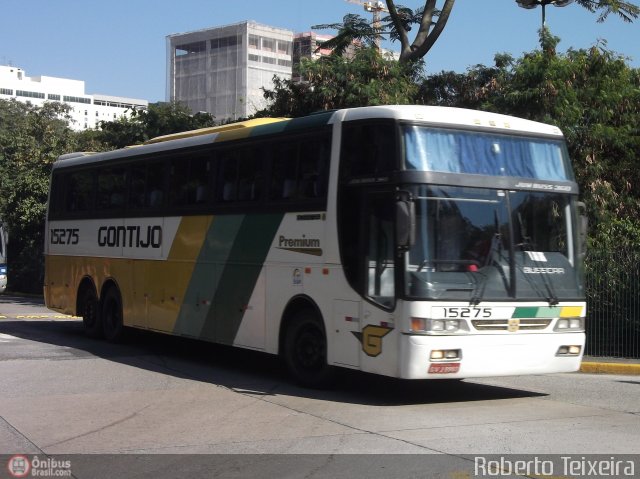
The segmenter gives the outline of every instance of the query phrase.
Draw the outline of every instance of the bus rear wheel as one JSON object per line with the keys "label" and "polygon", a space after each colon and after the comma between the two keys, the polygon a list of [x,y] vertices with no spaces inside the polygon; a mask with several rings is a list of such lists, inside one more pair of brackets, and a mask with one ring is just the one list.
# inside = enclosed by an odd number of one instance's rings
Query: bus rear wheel
{"label": "bus rear wheel", "polygon": [[102,300],[102,306],[101,310],[102,314],[102,321],[104,337],[109,341],[116,342],[122,339],[124,330],[122,304],[120,293],[114,286],[107,289]]}
{"label": "bus rear wheel", "polygon": [[95,289],[91,286],[84,289],[81,294],[80,314],[83,319],[83,324],[86,336],[93,338],[101,338],[103,335],[103,325],[102,325],[99,305]]}
{"label": "bus rear wheel", "polygon": [[296,314],[288,326],[285,335],[283,356],[288,370],[293,379],[299,384],[305,387],[316,388],[323,388],[330,384],[334,376],[334,369],[327,364],[327,343],[325,331],[323,324],[319,317],[312,310],[304,310]]}

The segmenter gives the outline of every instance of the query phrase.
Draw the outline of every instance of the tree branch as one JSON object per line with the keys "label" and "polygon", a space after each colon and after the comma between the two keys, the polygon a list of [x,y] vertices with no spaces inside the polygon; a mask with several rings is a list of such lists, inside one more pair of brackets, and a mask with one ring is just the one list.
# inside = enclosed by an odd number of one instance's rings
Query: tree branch
{"label": "tree branch", "polygon": [[[444,5],[438,16],[438,20],[431,31],[428,35],[425,40],[418,44],[414,41],[414,45],[418,48],[413,49],[409,58],[403,60],[401,56],[402,61],[417,60],[426,55],[426,54],[436,42],[445,27],[456,0],[446,0]],[[427,6],[431,3],[428,1]],[[421,24],[421,32],[423,28]]]}

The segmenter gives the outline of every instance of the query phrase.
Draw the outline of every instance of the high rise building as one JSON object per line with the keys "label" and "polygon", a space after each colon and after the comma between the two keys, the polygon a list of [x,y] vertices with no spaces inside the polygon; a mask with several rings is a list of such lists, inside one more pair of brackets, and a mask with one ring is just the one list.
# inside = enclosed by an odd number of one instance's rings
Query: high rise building
{"label": "high rise building", "polygon": [[144,109],[148,107],[148,101],[144,100],[96,94],[85,94],[85,81],[45,76],[29,77],[22,68],[0,65],[0,99],[7,100],[13,99],[24,102],[29,102],[36,106],[42,106],[45,101],[66,103],[72,107],[70,113],[71,119],[70,127],[76,130],[81,130],[99,127],[100,121],[112,121],[124,116],[128,116],[132,109]]}
{"label": "high rise building", "polygon": [[262,88],[272,88],[274,74],[283,79],[291,79],[293,31],[260,24],[253,21],[246,21],[240,23],[185,33],[169,35],[167,39],[167,100],[180,102],[187,105],[193,112],[204,111],[211,113],[218,121],[233,120],[249,116],[266,106]]}

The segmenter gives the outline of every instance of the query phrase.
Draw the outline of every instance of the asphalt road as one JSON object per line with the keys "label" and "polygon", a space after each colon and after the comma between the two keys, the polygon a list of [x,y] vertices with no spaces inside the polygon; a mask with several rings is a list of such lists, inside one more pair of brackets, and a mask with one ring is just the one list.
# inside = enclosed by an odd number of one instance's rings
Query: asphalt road
{"label": "asphalt road", "polygon": [[[332,391],[315,391],[292,386],[276,357],[144,332],[134,332],[125,343],[116,345],[85,338],[80,321],[50,312],[35,300],[6,297],[0,298],[0,453],[45,457],[72,456],[77,468],[73,477],[113,477],[137,470],[135,477],[169,477],[174,469],[197,477],[204,471],[218,477],[360,477],[364,466],[368,477],[388,477],[393,466],[395,477],[475,477],[468,473],[477,455],[607,455],[640,454],[640,377],[580,373],[446,382],[407,382],[345,371]],[[108,456],[75,456],[82,454],[96,454]],[[141,466],[148,476],[138,471]]]}

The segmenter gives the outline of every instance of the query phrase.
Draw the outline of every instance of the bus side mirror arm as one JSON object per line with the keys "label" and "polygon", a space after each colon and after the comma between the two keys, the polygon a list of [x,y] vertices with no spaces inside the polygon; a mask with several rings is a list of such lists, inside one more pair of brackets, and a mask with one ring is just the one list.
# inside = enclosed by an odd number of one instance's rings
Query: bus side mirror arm
{"label": "bus side mirror arm", "polygon": [[399,251],[405,251],[409,249],[415,244],[416,238],[415,204],[412,198],[404,192],[400,192],[405,194],[399,196],[396,202],[396,244]]}
{"label": "bus side mirror arm", "polygon": [[588,222],[588,218],[586,212],[586,207],[585,203],[581,202],[576,202],[578,213],[578,234],[579,250],[579,254],[583,256],[586,254],[587,242]]}

